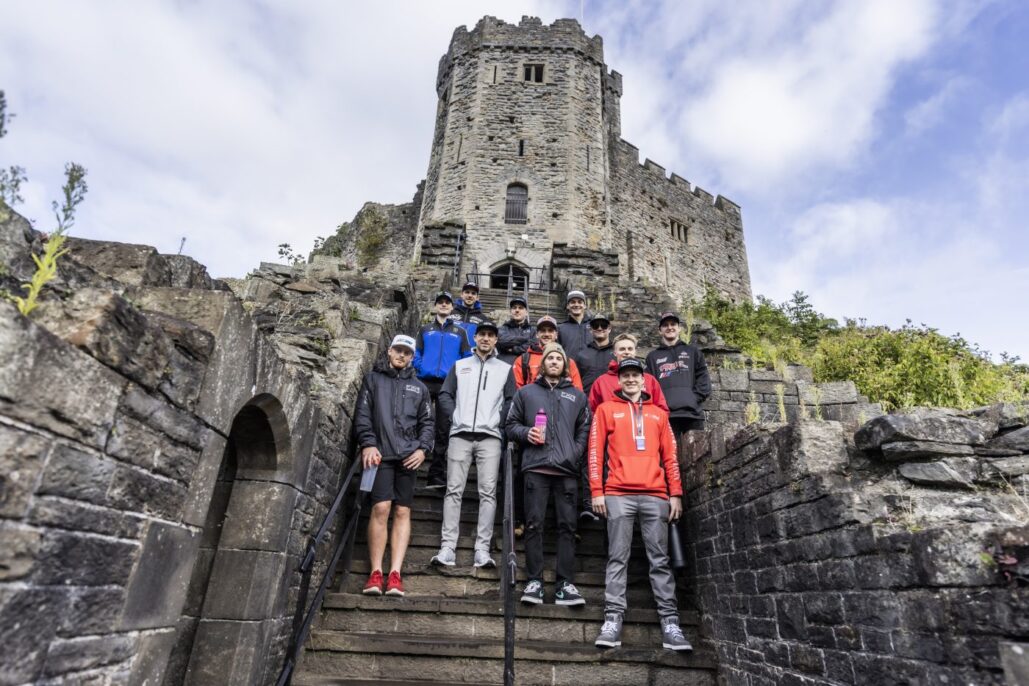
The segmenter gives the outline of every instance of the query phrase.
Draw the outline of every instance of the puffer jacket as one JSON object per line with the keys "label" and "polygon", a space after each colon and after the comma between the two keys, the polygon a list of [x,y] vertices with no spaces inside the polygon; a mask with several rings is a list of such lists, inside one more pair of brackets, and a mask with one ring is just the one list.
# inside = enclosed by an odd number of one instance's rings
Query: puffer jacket
{"label": "puffer jacket", "polygon": [[699,407],[710,394],[712,389],[706,362],[698,346],[680,341],[671,346],[663,344],[646,356],[646,370],[658,380],[673,418],[704,419],[704,411]]}
{"label": "puffer jacket", "polygon": [[[530,384],[538,378],[543,357],[543,345],[538,341],[534,341],[523,354],[519,355],[514,361],[512,374],[517,389]],[[567,372],[572,384],[582,391],[582,380],[577,365],[574,360],[566,356],[568,363]]]}
{"label": "puffer jacket", "polygon": [[[536,382],[520,388],[515,395],[506,423],[507,438],[520,444],[522,450],[521,471],[529,471],[541,467],[555,469],[570,476],[579,476],[581,460],[587,446],[590,423],[590,412],[585,394],[573,386],[566,375],[554,388],[544,377],[538,378]],[[544,442],[541,446],[528,441],[528,433],[535,423],[535,416],[541,408],[548,415]]]}
{"label": "puffer jacket", "polygon": [[465,331],[461,326],[448,317],[442,325],[434,316],[432,321],[422,326],[416,336],[416,349],[413,365],[419,379],[438,382],[444,379],[456,361],[468,356],[471,350]]}
{"label": "puffer jacket", "polygon": [[472,307],[465,307],[463,301],[459,300],[455,304],[452,317],[458,325],[466,331],[468,341],[470,347],[474,347],[474,338],[478,325],[487,320],[482,311],[481,303],[477,301]]}
{"label": "puffer jacket", "polygon": [[594,339],[574,357],[582,376],[583,390],[588,395],[594,382],[607,371],[610,362],[614,359],[613,348],[613,343],[609,341],[607,345],[599,347]]}
{"label": "puffer jacket", "polygon": [[434,421],[429,393],[425,385],[415,377],[414,368],[409,366],[401,370],[393,369],[387,360],[380,359],[364,378],[357,400],[354,421],[355,434],[361,448],[376,447],[385,461],[404,459],[420,448],[430,455],[433,447]]}
{"label": "puffer jacket", "polygon": [[[617,373],[618,365],[617,360],[612,360],[609,364],[607,373],[598,377],[591,388],[589,399],[591,411],[596,411],[600,404],[614,397],[615,393],[620,390],[620,386]],[[644,391],[651,397],[654,404],[667,412],[669,408],[664,397],[661,386],[655,376],[644,372]]]}
{"label": "puffer jacket", "polygon": [[535,340],[536,328],[526,319],[520,325],[510,319],[500,327],[497,345],[499,356],[503,361],[513,364],[517,357],[527,351],[530,345]]}
{"label": "puffer jacket", "polygon": [[504,422],[515,388],[510,372],[511,366],[499,359],[494,352],[488,359],[482,360],[477,353],[458,361],[447,375],[440,391],[438,401],[440,414],[450,423],[449,436],[464,432],[483,433],[502,439]]}

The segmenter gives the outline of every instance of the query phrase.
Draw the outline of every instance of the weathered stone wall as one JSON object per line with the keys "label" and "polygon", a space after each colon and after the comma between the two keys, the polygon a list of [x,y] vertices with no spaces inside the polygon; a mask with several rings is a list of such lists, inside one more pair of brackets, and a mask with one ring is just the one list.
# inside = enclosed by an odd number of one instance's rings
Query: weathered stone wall
{"label": "weathered stone wall", "polygon": [[[1021,649],[1007,651],[1012,663],[1029,638],[1029,591],[1024,584],[1029,566],[1029,511],[1023,496],[997,484],[995,460],[985,448],[1029,449],[1011,417],[1002,437],[993,437],[1002,423],[988,417],[924,421],[916,415],[901,432],[885,429],[898,423],[891,417],[876,418],[861,431],[867,451],[858,451],[842,423],[807,420],[787,425],[754,424],[738,432],[694,432],[682,447],[687,497],[686,522],[693,591],[703,618],[704,635],[718,650],[721,684],[773,685],[780,684],[1004,684],[1000,646],[1009,640],[1023,643]],[[907,479],[881,447],[892,442],[909,443],[929,435],[945,446],[952,440],[978,444],[977,469],[968,484],[940,479],[931,484]],[[1015,488],[1026,489],[1026,462],[1006,466]],[[951,450],[912,459],[931,466]]]}
{"label": "weathered stone wall", "polygon": [[[233,283],[243,301],[186,257],[160,255],[147,246],[74,240],[31,320],[0,301],[0,642],[0,683],[267,683],[281,667],[296,598],[297,566],[312,529],[324,516],[349,457],[350,413],[362,373],[398,325],[408,328],[407,304],[415,299],[405,286],[385,290],[355,273],[325,262],[296,269],[268,265],[249,280]],[[15,214],[0,224],[0,243],[5,289],[27,281],[33,267],[28,253],[40,250],[40,236]]]}

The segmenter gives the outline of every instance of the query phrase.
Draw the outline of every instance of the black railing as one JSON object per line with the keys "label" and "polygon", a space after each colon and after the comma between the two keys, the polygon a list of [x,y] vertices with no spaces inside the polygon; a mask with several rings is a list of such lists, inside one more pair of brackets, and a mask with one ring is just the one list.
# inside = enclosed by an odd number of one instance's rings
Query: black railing
{"label": "black railing", "polygon": [[327,589],[334,577],[341,558],[345,556],[342,584],[346,582],[350,567],[356,528],[364,498],[362,492],[357,495],[348,516],[343,517],[344,527],[312,602],[308,606],[307,601],[317,550],[330,530],[343,504],[350,486],[362,463],[360,456],[356,454],[352,459],[352,464],[320,526],[309,542],[303,559],[298,568],[302,575],[299,589],[291,639],[285,663],[277,681],[277,686],[286,686],[290,684],[312,624],[319,611]]}
{"label": "black railing", "polygon": [[504,616],[504,686],[511,686],[515,683],[514,666],[515,610],[514,590],[517,574],[517,560],[514,547],[513,478],[513,445],[509,443],[503,459],[504,482],[503,521],[502,531],[503,537],[503,556],[501,574],[501,592],[503,600]]}
{"label": "black railing", "polygon": [[540,291],[547,291],[551,290],[549,270],[545,267],[535,268],[528,268],[507,266],[508,268],[501,267],[491,273],[481,273],[475,270],[466,274],[466,280],[475,282],[482,287],[510,289],[517,291],[529,290]]}

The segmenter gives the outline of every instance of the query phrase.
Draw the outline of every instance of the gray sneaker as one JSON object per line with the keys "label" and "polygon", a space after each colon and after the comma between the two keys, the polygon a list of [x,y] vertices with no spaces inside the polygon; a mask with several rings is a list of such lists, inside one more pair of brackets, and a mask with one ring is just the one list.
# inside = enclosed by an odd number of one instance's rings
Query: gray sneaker
{"label": "gray sneaker", "polygon": [[496,568],[496,563],[490,555],[488,551],[484,550],[476,550],[474,554],[474,559],[473,566],[476,568]]}
{"label": "gray sneaker", "polygon": [[600,632],[595,641],[595,646],[599,647],[614,648],[621,646],[622,621],[623,621],[622,615],[613,613],[605,614],[605,619]]}
{"label": "gray sneaker", "polygon": [[456,555],[454,549],[443,546],[439,551],[430,561],[430,564],[434,565],[451,567],[456,565]]}
{"label": "gray sneaker", "polygon": [[693,647],[690,642],[686,639],[679,625],[678,618],[674,616],[670,616],[661,618],[662,634],[662,644],[663,648],[675,651],[692,651]]}

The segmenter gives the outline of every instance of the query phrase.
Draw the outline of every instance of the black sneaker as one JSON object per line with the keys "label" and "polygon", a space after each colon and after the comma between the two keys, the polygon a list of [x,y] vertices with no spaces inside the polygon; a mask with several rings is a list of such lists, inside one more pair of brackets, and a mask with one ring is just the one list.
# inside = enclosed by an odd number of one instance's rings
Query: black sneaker
{"label": "black sneaker", "polygon": [[521,603],[537,605],[544,603],[544,590],[542,582],[538,580],[531,580],[526,584],[521,597]]}
{"label": "black sneaker", "polygon": [[585,600],[572,583],[565,581],[559,584],[555,594],[555,604],[566,606],[580,606],[585,605]]}
{"label": "black sneaker", "polygon": [[594,513],[591,509],[584,509],[579,515],[579,519],[582,521],[599,521],[600,517]]}

